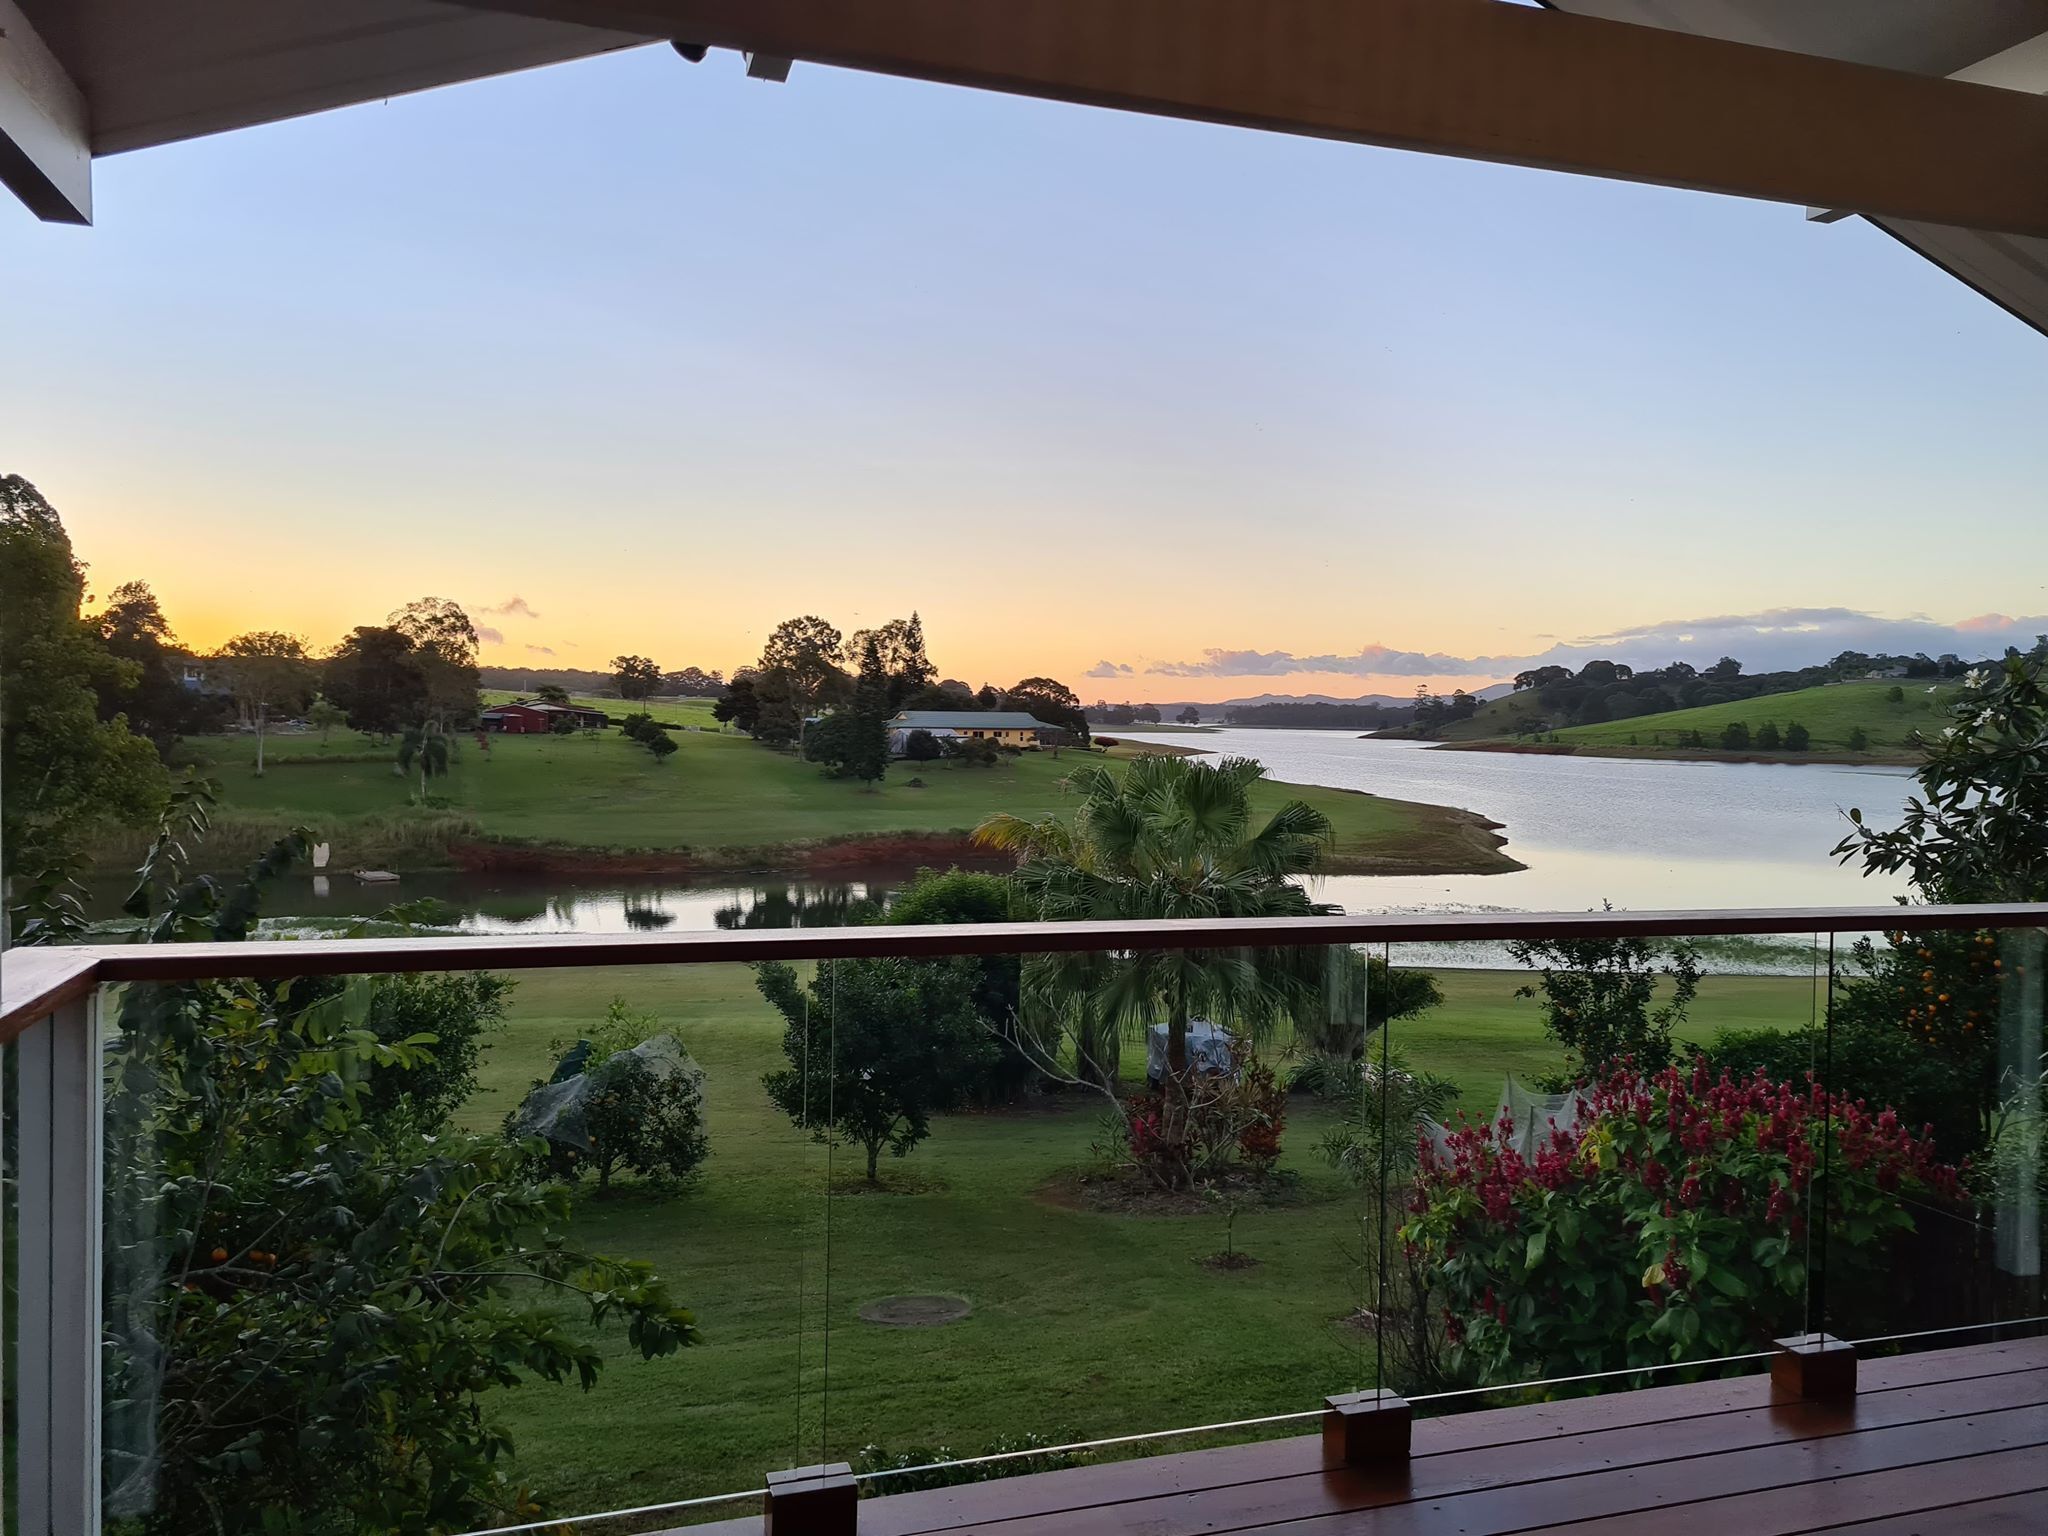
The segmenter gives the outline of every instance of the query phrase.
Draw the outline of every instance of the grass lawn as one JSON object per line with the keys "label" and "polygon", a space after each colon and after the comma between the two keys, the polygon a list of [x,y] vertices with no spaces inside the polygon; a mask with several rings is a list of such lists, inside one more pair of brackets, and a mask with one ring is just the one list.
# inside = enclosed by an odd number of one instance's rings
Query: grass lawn
{"label": "grass lawn", "polygon": [[[659,1016],[705,1068],[711,1157],[695,1187],[666,1199],[632,1188],[580,1202],[578,1239],[592,1248],[651,1260],[698,1315],[707,1346],[643,1363],[615,1337],[597,1390],[533,1386],[497,1396],[491,1409],[517,1439],[519,1471],[559,1514],[755,1487],[765,1470],[819,1457],[852,1459],[870,1441],[896,1451],[939,1445],[971,1455],[1005,1434],[1084,1437],[1314,1408],[1324,1393],[1371,1384],[1368,1337],[1340,1324],[1362,1296],[1357,1259],[1361,1201],[1314,1154],[1332,1111],[1297,1099],[1282,1165],[1301,1179],[1294,1203],[1238,1214],[1234,1241],[1258,1266],[1218,1272],[1200,1261],[1223,1246],[1224,1213],[1166,1217],[1077,1210],[1044,1198],[1047,1181],[1088,1165],[1102,1110],[1095,1103],[946,1117],[906,1160],[884,1160],[891,1193],[861,1193],[855,1152],[836,1152],[827,1264],[826,1154],[769,1104],[758,1080],[780,1061],[781,1026],[739,966],[524,974],[465,1123],[492,1130],[548,1062],[547,1042],[572,1037],[617,993]],[[1491,1112],[1505,1073],[1536,1074],[1557,1063],[1531,1003],[1514,999],[1517,973],[1445,971],[1445,1006],[1397,1028],[1396,1045],[1413,1063],[1457,1078],[1469,1110]],[[1710,977],[1694,1010],[1699,1038],[1722,1023],[1803,1023],[1810,998],[1804,980]],[[938,1328],[882,1328],[857,1319],[861,1303],[902,1292],[956,1294],[973,1304],[970,1318]],[[825,1390],[826,1326],[830,1324],[829,1423]]]}
{"label": "grass lawn", "polygon": [[[998,810],[1031,817],[1072,806],[1061,783],[1084,756],[1038,752],[1003,758],[995,768],[894,764],[878,790],[826,777],[815,766],[737,735],[684,731],[673,736],[680,750],[663,763],[621,734],[492,737],[488,752],[466,736],[456,740],[453,769],[432,788],[450,812],[471,818],[484,837],[604,849],[744,849],[854,835],[964,833]],[[350,732],[323,745],[314,737],[279,738],[269,752],[270,770],[259,780],[250,770],[254,748],[247,737],[202,738],[195,744],[213,756],[229,811],[323,820],[405,812],[416,781],[393,775],[391,762],[365,750],[364,739]],[[1337,826],[1337,862],[1483,871],[1510,867],[1466,813],[1328,788],[1270,785],[1258,792],[1265,809],[1296,795],[1323,810]],[[331,828],[340,867],[352,865],[346,826]]]}
{"label": "grass lawn", "polygon": [[[1805,725],[1811,736],[1811,751],[1848,755],[1851,732],[1862,727],[1869,739],[1869,756],[1897,756],[1910,753],[1913,732],[1935,733],[1942,728],[1942,712],[1957,692],[1952,683],[1931,691],[1928,682],[1908,680],[1898,682],[1856,681],[1618,721],[1560,729],[1556,733],[1559,743],[1647,751],[1676,748],[1681,733],[1698,729],[1711,748],[1718,748],[1722,729],[1735,721],[1747,725],[1752,736],[1767,721],[1782,730],[1793,721]],[[1894,688],[1902,690],[1902,702],[1891,702],[1887,697]]]}

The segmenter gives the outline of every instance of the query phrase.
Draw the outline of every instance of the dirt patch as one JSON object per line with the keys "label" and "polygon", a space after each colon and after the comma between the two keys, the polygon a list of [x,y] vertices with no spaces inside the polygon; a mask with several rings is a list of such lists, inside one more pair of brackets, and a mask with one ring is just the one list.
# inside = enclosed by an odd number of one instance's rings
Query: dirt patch
{"label": "dirt patch", "polygon": [[1373,1336],[1379,1332],[1379,1316],[1369,1308],[1360,1307],[1336,1320],[1339,1328],[1349,1332]]}
{"label": "dirt patch", "polygon": [[1219,1217],[1218,1194],[1235,1201],[1240,1211],[1279,1208],[1313,1203],[1314,1197],[1306,1194],[1298,1181],[1284,1174],[1261,1180],[1240,1174],[1200,1189],[1169,1191],[1133,1173],[1104,1174],[1069,1171],[1044,1180],[1031,1194],[1037,1202],[1061,1209],[1140,1217]]}
{"label": "dirt patch", "polygon": [[1197,1261],[1206,1269],[1219,1272],[1235,1272],[1257,1267],[1262,1261],[1246,1253],[1239,1251],[1213,1253]]}
{"label": "dirt patch", "polygon": [[833,1198],[907,1196],[941,1193],[949,1188],[947,1181],[940,1177],[911,1170],[884,1168],[879,1171],[877,1181],[869,1184],[862,1169],[857,1165],[850,1167],[843,1165],[835,1169],[831,1185]]}
{"label": "dirt patch", "polygon": [[899,1295],[880,1298],[863,1304],[858,1309],[858,1315],[862,1320],[878,1326],[897,1328],[918,1328],[942,1326],[971,1316],[972,1306],[965,1298],[951,1295],[930,1294],[926,1295]]}

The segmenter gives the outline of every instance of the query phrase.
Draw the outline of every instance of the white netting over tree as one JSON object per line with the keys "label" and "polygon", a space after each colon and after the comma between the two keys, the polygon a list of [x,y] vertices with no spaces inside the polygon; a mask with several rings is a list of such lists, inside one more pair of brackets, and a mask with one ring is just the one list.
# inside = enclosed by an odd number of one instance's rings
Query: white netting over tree
{"label": "white netting over tree", "polygon": [[592,1144],[585,1114],[592,1098],[617,1080],[646,1069],[657,1081],[684,1075],[700,1088],[704,1074],[677,1039],[663,1033],[609,1057],[592,1070],[582,1070],[589,1051],[586,1042],[564,1055],[553,1081],[535,1088],[516,1110],[507,1128],[516,1138],[539,1137],[589,1153]]}
{"label": "white netting over tree", "polygon": [[[1501,1095],[1490,1124],[1492,1137],[1504,1147],[1511,1147],[1524,1158],[1534,1158],[1539,1145],[1547,1139],[1552,1123],[1569,1134],[1590,1113],[1588,1101],[1579,1089],[1557,1094],[1542,1094],[1523,1086],[1511,1075],[1505,1079]],[[1445,1157],[1453,1128],[1424,1117],[1420,1125],[1435,1153]],[[1504,1134],[1500,1127],[1505,1120],[1509,1128]]]}

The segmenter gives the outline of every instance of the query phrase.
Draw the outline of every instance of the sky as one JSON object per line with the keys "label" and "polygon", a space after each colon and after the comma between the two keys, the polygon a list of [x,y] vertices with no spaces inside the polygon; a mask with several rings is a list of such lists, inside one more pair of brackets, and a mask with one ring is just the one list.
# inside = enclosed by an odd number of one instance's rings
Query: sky
{"label": "sky", "polygon": [[654,47],[100,161],[95,229],[44,226],[0,199],[0,472],[25,474],[60,508],[97,589],[146,578],[185,641],[204,649],[243,629],[289,629],[318,647],[422,594],[463,602],[500,665],[601,667],[620,651],[727,671],[750,660],[777,619],[818,612],[849,631],[918,609],[941,673],[976,683],[1049,673],[1088,697],[1211,701],[1262,693],[1394,694],[1498,679],[1537,659],[1805,663],[1847,648],[1985,652],[2048,628],[2048,341],[1859,220],[1812,226],[1794,208],[1037,102],[799,65],[785,86],[747,80],[731,53],[695,66]]}

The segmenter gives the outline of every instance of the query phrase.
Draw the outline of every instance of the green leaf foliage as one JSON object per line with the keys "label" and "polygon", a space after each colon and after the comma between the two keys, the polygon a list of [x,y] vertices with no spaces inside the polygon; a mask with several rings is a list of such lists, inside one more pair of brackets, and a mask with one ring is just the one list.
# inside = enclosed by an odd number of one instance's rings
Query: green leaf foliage
{"label": "green leaf foliage", "polygon": [[[146,1536],[338,1536],[367,1530],[426,1534],[535,1518],[542,1505],[504,1466],[510,1443],[487,1414],[488,1394],[533,1379],[595,1385],[604,1362],[592,1330],[616,1324],[648,1359],[700,1341],[694,1320],[645,1264],[579,1252],[567,1239],[568,1194],[527,1176],[531,1148],[445,1130],[445,1111],[472,1067],[458,1037],[492,1020],[510,983],[491,977],[415,978],[409,986],[359,976],[340,983],[231,981],[135,985],[123,992],[106,1058],[105,1217],[106,1504],[116,1528]],[[149,939],[242,938],[252,929],[261,889],[304,850],[301,834],[285,841],[234,886],[186,876],[188,830],[205,819],[203,787],[173,808],[130,905]],[[434,1057],[444,1032],[454,1048],[445,1063]]]}
{"label": "green leaf foliage", "polygon": [[981,973],[972,960],[913,961],[888,957],[821,961],[806,989],[789,966],[767,963],[756,968],[758,989],[785,1019],[784,1054],[790,1065],[763,1078],[771,1100],[799,1126],[821,1137],[833,1133],[865,1149],[867,1179],[875,1183],[882,1150],[902,1158],[929,1135],[931,1115],[956,1107],[987,1071],[1001,1048],[976,1015],[975,996]]}

